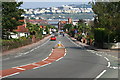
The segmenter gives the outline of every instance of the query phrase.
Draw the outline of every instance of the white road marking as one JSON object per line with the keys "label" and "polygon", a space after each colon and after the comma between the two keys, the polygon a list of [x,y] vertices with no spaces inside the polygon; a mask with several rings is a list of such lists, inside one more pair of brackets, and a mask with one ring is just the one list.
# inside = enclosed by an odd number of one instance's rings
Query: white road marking
{"label": "white road marking", "polygon": [[43,62],[47,63],[51,63],[48,61],[43,61]]}
{"label": "white road marking", "polygon": [[50,57],[53,51],[53,48],[52,51],[49,55]]}
{"label": "white road marking", "polygon": [[46,64],[38,67],[32,68],[35,69],[46,66],[50,64],[50,63]]}
{"label": "white road marking", "polygon": [[[93,79],[96,80],[102,76],[106,71],[107,70],[103,70],[103,72],[99,74],[96,78],[97,79]],[[101,56],[103,55],[98,54],[97,51],[89,50],[86,51],[90,51],[92,53],[96,53],[96,55]],[[108,63],[107,67],[110,67],[110,63],[108,58],[107,57],[103,57],[108,61]],[[78,45],[66,36],[71,42],[78,46]],[[105,52],[98,52],[102,54]],[[106,53],[105,55],[107,55]],[[83,46],[83,48],[84,48],[84,47]],[[111,56],[111,55],[110,54],[110,56]]]}
{"label": "white road marking", "polygon": [[43,61],[49,58],[47,56],[46,58],[41,61]]}
{"label": "white road marking", "polygon": [[5,58],[7,59],[2,59],[5,60],[9,60],[11,58]]}
{"label": "white road marking", "polygon": [[34,49],[31,49],[30,52],[34,51]]}
{"label": "white road marking", "polygon": [[110,60],[106,57],[103,57],[108,61]]}
{"label": "white road marking", "polygon": [[28,54],[30,52],[26,52],[23,54]]}
{"label": "white road marking", "polygon": [[38,66],[42,66],[41,65],[34,63],[32,63],[32,65]]}
{"label": "white road marking", "polygon": [[108,62],[108,66],[106,67],[110,67],[110,62]]}
{"label": "white road marking", "polygon": [[25,70],[27,69],[17,67],[13,67],[20,70]]}
{"label": "white road marking", "polygon": [[[39,46],[36,47],[24,53],[20,53],[19,55],[14,56],[14,58],[16,58],[27,54],[35,50],[35,49],[39,49],[38,48],[43,46],[43,45],[47,44],[48,41],[49,43],[49,38],[47,41]],[[7,59],[2,59],[5,60],[9,60],[11,58],[5,58]]]}
{"label": "white road marking", "polygon": [[64,57],[62,57],[56,60],[57,61],[58,61]]}
{"label": "white road marking", "polygon": [[106,71],[107,70],[103,70],[94,80],[96,80],[102,76]]}
{"label": "white road marking", "polygon": [[9,75],[2,77],[3,78],[9,77],[15,75],[19,74],[21,72],[19,72]]}
{"label": "white road marking", "polygon": [[14,57],[16,58],[21,56],[23,55],[18,55],[16,56]]}
{"label": "white road marking", "polygon": [[98,56],[103,56],[99,54],[98,54]]}

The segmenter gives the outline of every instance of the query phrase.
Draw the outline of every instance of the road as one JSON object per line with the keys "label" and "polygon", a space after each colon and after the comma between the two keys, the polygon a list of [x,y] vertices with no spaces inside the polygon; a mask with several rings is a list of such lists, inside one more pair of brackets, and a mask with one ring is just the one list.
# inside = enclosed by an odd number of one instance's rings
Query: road
{"label": "road", "polygon": [[[90,51],[86,49],[82,46],[73,42],[68,36],[62,37],[63,36],[58,36],[57,39],[57,41],[48,41],[50,40],[45,41],[45,43],[40,45],[38,48],[34,49],[27,54],[13,58],[12,58],[8,60],[3,60],[3,66],[2,64],[3,69],[9,69],[9,68],[23,65],[39,61],[41,61],[46,58],[50,54],[52,49],[58,42],[59,41],[63,42],[62,43],[65,47],[66,51],[67,51],[65,56],[60,60],[59,61],[51,62],[53,63],[46,66],[34,69],[27,70],[19,73],[19,74],[11,76],[6,77],[9,78],[91,78],[93,80],[95,78],[99,78],[104,75],[105,71],[106,73],[110,66],[111,65],[107,62],[109,61],[108,58],[100,56],[98,53],[98,55],[94,54]],[[117,75],[111,74],[115,76],[108,75],[110,76],[105,75],[103,78],[117,78],[118,76],[116,72],[115,74]],[[110,73],[110,70],[109,71]]]}

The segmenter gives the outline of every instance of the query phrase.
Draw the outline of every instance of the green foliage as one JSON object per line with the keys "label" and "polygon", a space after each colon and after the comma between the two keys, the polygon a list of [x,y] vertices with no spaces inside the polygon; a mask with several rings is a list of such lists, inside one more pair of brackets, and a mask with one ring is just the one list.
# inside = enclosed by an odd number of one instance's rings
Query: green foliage
{"label": "green foliage", "polygon": [[46,33],[49,34],[50,33],[49,30],[48,25],[46,28]]}
{"label": "green foliage", "polygon": [[101,48],[103,47],[103,45],[105,38],[105,31],[106,33],[105,28],[95,28],[94,31],[94,36],[95,42],[95,46]]}
{"label": "green foliage", "polygon": [[24,23],[19,21],[19,20],[22,14],[23,13],[24,13],[23,9],[19,9],[19,7],[22,3],[23,5],[23,2],[17,2],[19,3],[15,2],[2,2],[2,27],[3,31],[2,29],[3,36],[4,35],[8,34],[6,33],[12,31],[18,27],[15,26],[18,26],[22,24]]}
{"label": "green foliage", "polygon": [[4,51],[16,48],[27,45],[32,43],[32,40],[28,38],[29,39],[24,39],[23,37],[20,39],[16,39],[6,40],[2,40],[2,51]]}
{"label": "green foliage", "polygon": [[18,39],[22,40],[24,40],[28,39],[24,36],[23,36]]}
{"label": "green foliage", "polygon": [[70,29],[72,26],[72,24],[65,24],[63,29],[64,29],[65,32],[67,28],[68,31],[70,31]]}
{"label": "green foliage", "polygon": [[119,14],[120,10],[120,1],[118,2],[111,2],[108,0],[108,2],[97,2],[98,1],[96,0],[97,1],[92,3],[92,7],[94,12],[96,15],[94,22],[94,28],[106,28],[108,32],[106,32],[106,37],[107,37],[105,42],[108,42],[106,41],[110,42],[114,42],[115,39],[117,42],[120,42],[120,37],[119,39],[120,35],[119,37],[120,33],[119,34],[120,30],[120,21],[119,23],[120,19],[120,12]]}
{"label": "green foliage", "polygon": [[95,40],[96,42],[103,43],[104,39],[105,32],[105,28],[95,28],[94,30],[94,34]]}
{"label": "green foliage", "polygon": [[18,3],[16,2],[3,2],[2,5],[2,23],[3,29],[11,30],[12,31],[14,29],[16,29],[16,26],[21,25],[21,22],[18,21],[20,18],[23,12],[24,12],[23,9],[19,9],[19,6],[24,3],[20,2]]}

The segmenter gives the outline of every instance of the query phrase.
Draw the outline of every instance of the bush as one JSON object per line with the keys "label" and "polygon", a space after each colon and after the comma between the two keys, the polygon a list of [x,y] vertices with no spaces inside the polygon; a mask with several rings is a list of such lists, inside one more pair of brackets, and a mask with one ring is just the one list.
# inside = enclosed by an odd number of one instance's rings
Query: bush
{"label": "bush", "polygon": [[105,39],[105,35],[106,31],[105,28],[95,28],[94,31],[94,36],[95,42],[95,46],[99,48],[103,48],[103,44]]}
{"label": "bush", "polygon": [[18,39],[22,40],[24,40],[28,39],[24,36],[23,36]]}
{"label": "bush", "polygon": [[25,41],[23,37],[22,39],[18,39],[4,40],[2,42],[2,51],[5,51],[16,48],[27,45],[33,42],[32,41],[31,39],[25,39]]}

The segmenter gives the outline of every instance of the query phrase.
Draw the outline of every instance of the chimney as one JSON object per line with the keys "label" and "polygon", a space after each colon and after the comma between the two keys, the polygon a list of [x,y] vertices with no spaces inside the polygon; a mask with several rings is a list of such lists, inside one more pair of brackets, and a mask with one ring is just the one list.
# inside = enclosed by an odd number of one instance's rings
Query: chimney
{"label": "chimney", "polygon": [[72,19],[70,18],[68,18],[68,24],[72,24]]}

